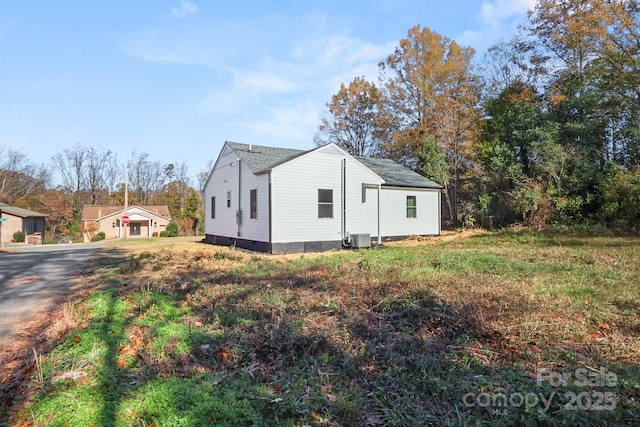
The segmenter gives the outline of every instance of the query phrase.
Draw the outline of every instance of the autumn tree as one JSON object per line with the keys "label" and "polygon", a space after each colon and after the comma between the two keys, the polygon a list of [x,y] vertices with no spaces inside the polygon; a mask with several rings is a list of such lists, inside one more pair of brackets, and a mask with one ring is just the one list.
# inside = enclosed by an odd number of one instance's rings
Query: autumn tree
{"label": "autumn tree", "polygon": [[604,46],[607,32],[607,26],[613,24],[613,17],[610,0],[538,0],[534,9],[529,14],[529,30],[537,39],[545,49],[541,53],[546,56],[549,65],[548,70],[567,71],[572,74],[582,77],[586,75],[590,63],[598,57]]}
{"label": "autumn tree", "polygon": [[541,0],[530,14],[530,34],[538,39],[541,48],[537,52],[538,61],[544,62],[549,78],[546,88],[547,110],[551,120],[558,125],[557,144],[547,146],[540,166],[549,178],[547,192],[553,203],[556,220],[563,222],[583,221],[599,209],[596,194],[607,164],[611,160],[632,164],[634,155],[628,156],[626,150],[637,145],[637,92],[633,84],[627,85],[628,80],[638,78],[624,71],[635,69],[634,60],[630,61],[637,43],[637,19],[632,2],[619,0]]}
{"label": "autumn tree", "polygon": [[458,189],[465,174],[475,162],[472,147],[476,136],[478,119],[478,80],[472,65],[474,49],[460,46],[455,42],[429,29],[417,26],[410,29],[407,38],[401,40],[395,51],[379,64],[384,90],[383,111],[388,115],[392,133],[382,148],[386,155],[398,159],[411,168],[420,170],[419,157],[425,136],[431,136],[445,153],[450,179],[446,186],[445,197],[451,223],[459,222],[458,207]]}
{"label": "autumn tree", "polygon": [[68,234],[71,223],[73,220],[73,207],[70,202],[72,199],[65,188],[56,188],[45,190],[41,200],[41,206],[38,211],[47,215],[46,222],[46,227],[51,237]]}
{"label": "autumn tree", "polygon": [[597,65],[600,72],[600,81],[601,93],[610,113],[610,136],[607,146],[606,156],[608,161],[612,161],[629,169],[633,169],[640,165],[640,13],[640,4],[637,0],[631,1],[616,0],[607,2],[610,13],[613,17],[613,24],[607,27],[608,31],[601,57]]}
{"label": "autumn tree", "polygon": [[[618,206],[621,211],[632,211],[633,203],[623,204],[613,183],[618,181],[621,194],[635,186],[634,176],[640,151],[640,82],[638,65],[640,58],[639,15],[638,1],[618,0],[540,0],[530,13],[528,25],[510,43],[498,45],[490,50],[485,71],[485,107],[483,131],[478,153],[483,165],[483,192],[494,202],[485,205],[489,211],[511,211],[530,223],[577,223],[588,219],[605,220],[612,225],[616,217],[611,206]],[[633,215],[621,214],[627,224],[637,220]],[[622,171],[611,164],[625,166]]]}
{"label": "autumn tree", "polygon": [[375,84],[369,82],[363,77],[357,77],[347,86],[341,84],[340,89],[326,105],[330,116],[322,118],[318,133],[315,138],[316,145],[322,145],[328,143],[334,143],[353,155],[371,157],[379,154],[382,132],[383,131],[381,112],[379,108],[381,94]]}

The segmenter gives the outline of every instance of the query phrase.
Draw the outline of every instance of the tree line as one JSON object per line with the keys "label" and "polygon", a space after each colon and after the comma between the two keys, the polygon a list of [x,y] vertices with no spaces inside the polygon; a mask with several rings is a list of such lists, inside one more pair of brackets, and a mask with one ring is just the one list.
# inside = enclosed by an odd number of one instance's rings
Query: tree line
{"label": "tree line", "polygon": [[444,186],[444,217],[449,224],[510,224],[516,222],[541,227],[557,224],[601,224],[609,227],[632,228],[640,221],[640,10],[639,2],[627,0],[539,0],[515,36],[492,47],[484,57],[476,58],[474,50],[426,28],[414,26],[389,56],[379,62],[378,83],[359,77],[341,87],[329,102],[315,139],[317,144],[333,142],[355,155],[393,158]]}
{"label": "tree line", "polygon": [[[125,189],[129,205],[168,205],[172,218],[183,236],[203,233],[203,207],[201,197],[201,190],[211,170],[204,170],[193,176],[189,176],[188,165],[184,160],[166,164],[152,159],[148,153],[133,151],[125,162],[121,163],[114,151],[98,146],[77,145],[54,154],[48,164],[37,165],[30,160],[27,154],[0,146],[0,200],[6,203],[33,210],[47,215],[46,237],[52,239],[58,236],[70,237],[73,241],[82,241],[81,214],[84,205],[105,205],[122,206],[125,202]],[[54,172],[60,177],[61,184],[52,186]],[[199,188],[194,188],[194,181]]]}
{"label": "tree line", "polygon": [[[354,155],[392,158],[444,186],[443,218],[448,225],[504,225],[518,222],[537,227],[573,224],[595,224],[630,229],[640,223],[640,6],[638,0],[539,0],[513,38],[491,47],[483,57],[477,57],[474,50],[422,26],[414,26],[387,57],[380,61],[377,83],[358,77],[340,87],[326,104],[327,109],[314,140],[319,144],[334,142]],[[129,199],[131,204],[167,204],[183,235],[195,233],[202,227],[203,205],[200,192],[211,169],[196,174],[198,190],[194,188],[185,162],[163,163],[152,160],[148,154],[133,152],[123,165],[112,151],[104,148],[79,145],[55,154],[48,165],[33,165],[24,153],[0,148],[0,200],[46,213],[51,233],[79,236],[79,214],[83,204],[124,204],[124,168],[129,172]],[[62,185],[50,189],[52,170],[62,176]]]}

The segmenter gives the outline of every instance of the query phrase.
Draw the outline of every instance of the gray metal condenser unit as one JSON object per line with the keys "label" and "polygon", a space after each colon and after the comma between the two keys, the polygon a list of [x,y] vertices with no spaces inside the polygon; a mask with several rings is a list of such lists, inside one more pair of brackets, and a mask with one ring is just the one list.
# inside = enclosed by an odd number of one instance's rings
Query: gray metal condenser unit
{"label": "gray metal condenser unit", "polygon": [[352,234],[350,235],[351,239],[351,246],[354,248],[370,248],[371,246],[371,241],[370,234],[368,233],[359,233],[357,234]]}

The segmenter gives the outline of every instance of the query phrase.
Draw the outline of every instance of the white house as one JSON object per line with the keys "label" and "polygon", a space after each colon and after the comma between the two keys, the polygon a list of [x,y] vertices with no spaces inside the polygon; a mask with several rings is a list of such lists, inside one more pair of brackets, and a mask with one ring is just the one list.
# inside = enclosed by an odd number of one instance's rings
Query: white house
{"label": "white house", "polygon": [[398,239],[412,235],[440,235],[441,186],[389,159],[354,157],[336,145],[330,144],[307,151],[225,142],[204,189],[206,242],[274,253],[310,252],[349,247],[369,247],[372,238],[379,242],[389,239]]}

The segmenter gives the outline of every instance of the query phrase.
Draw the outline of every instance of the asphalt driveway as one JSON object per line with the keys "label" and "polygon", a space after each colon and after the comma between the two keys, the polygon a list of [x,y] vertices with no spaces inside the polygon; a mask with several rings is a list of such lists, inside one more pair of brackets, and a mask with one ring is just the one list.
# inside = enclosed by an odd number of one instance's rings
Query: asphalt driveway
{"label": "asphalt driveway", "polygon": [[28,320],[38,311],[51,306],[57,298],[67,293],[73,284],[73,278],[86,268],[89,259],[103,243],[102,242],[89,244],[43,245],[39,246],[23,245],[16,246],[10,245],[6,247],[10,252],[0,252],[0,349],[18,330],[21,322]]}

